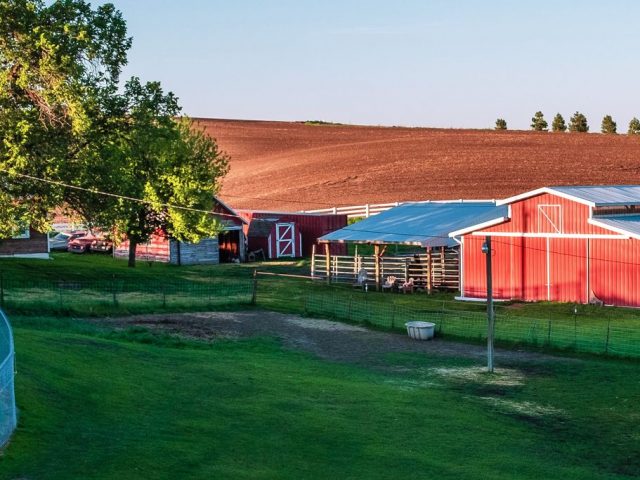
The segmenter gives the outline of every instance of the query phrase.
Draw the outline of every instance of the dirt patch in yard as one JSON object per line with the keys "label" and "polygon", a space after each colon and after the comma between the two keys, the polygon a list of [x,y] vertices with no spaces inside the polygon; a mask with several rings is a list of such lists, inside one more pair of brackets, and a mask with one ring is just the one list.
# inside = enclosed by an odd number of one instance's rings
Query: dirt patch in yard
{"label": "dirt patch in yard", "polygon": [[[484,347],[439,339],[427,342],[415,341],[402,334],[376,331],[357,326],[331,321],[265,311],[219,312],[142,315],[118,318],[105,318],[93,321],[119,328],[139,326],[169,334],[180,335],[189,338],[208,340],[261,336],[278,337],[286,347],[306,351],[327,360],[361,363],[366,362],[370,364],[380,360],[387,354],[400,353],[421,353],[482,359],[486,355]],[[548,360],[550,356],[533,352],[497,349],[496,362]],[[559,360],[568,361],[564,357],[554,357]]]}

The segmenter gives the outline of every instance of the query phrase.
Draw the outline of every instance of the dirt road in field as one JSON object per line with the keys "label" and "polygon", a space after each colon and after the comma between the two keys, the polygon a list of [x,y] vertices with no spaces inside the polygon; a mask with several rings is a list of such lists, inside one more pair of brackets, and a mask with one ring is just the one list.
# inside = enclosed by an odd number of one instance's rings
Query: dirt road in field
{"label": "dirt road in field", "polygon": [[[244,312],[217,312],[174,314],[159,314],[92,320],[118,328],[126,328],[136,326],[195,339],[210,340],[259,336],[279,338],[286,347],[305,351],[327,360],[358,363],[365,362],[370,366],[382,361],[385,354],[393,353],[426,353],[447,356],[461,356],[471,358],[483,359],[487,353],[482,346],[436,339],[432,341],[415,341],[402,334],[376,331],[357,326],[331,321],[265,311]],[[552,358],[547,355],[516,350],[499,350],[495,353],[497,362],[532,361]],[[557,360],[568,360],[559,356]]]}

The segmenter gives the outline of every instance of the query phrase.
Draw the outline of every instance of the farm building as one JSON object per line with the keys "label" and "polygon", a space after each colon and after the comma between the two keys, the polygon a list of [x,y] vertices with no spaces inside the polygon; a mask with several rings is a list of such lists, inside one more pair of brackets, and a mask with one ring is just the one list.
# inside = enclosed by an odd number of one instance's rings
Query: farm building
{"label": "farm building", "polygon": [[[454,201],[406,203],[321,237],[319,241],[321,251],[313,257],[312,275],[322,278],[329,277],[334,280],[354,281],[363,267],[378,286],[390,275],[403,282],[413,278],[417,287],[426,289],[439,288],[458,290],[459,284],[459,242],[449,236],[450,232],[475,224],[507,218],[507,207],[497,206],[494,201]],[[346,244],[365,244],[374,245],[374,256],[346,256],[334,255],[327,249],[331,243]],[[415,246],[416,253],[391,256],[385,254],[388,247],[393,245]]]}
{"label": "farm building", "polygon": [[[313,246],[318,238],[343,227],[347,226],[347,215],[284,212],[241,210],[237,213],[248,221],[244,228],[247,239],[249,253],[261,250],[266,258],[312,256]],[[346,246],[337,244],[332,249],[332,254],[346,254]]]}
{"label": "farm building", "polygon": [[509,208],[505,218],[496,218],[488,222],[477,221],[475,225],[449,233],[462,244],[462,258],[461,292],[464,297],[486,297],[485,255],[480,250],[487,234],[492,237],[493,291],[495,298],[587,303],[592,302],[623,306],[640,307],[640,190],[640,186],[545,187],[499,201],[498,205]]}
{"label": "farm building", "polygon": [[[220,214],[220,219],[225,229],[215,238],[206,238],[198,243],[182,242],[167,236],[164,232],[160,231],[153,235],[147,243],[138,245],[136,249],[136,256],[137,260],[155,261],[180,265],[213,264],[224,263],[234,261],[243,261],[246,249],[243,227],[246,223],[244,219],[237,215],[235,211],[218,199],[214,212]],[[128,258],[129,242],[125,240],[114,248],[114,257]]]}
{"label": "farm building", "polygon": [[13,237],[0,240],[0,257],[40,258],[45,259],[49,259],[49,243],[47,234],[39,232],[31,228],[26,228],[23,232]]}

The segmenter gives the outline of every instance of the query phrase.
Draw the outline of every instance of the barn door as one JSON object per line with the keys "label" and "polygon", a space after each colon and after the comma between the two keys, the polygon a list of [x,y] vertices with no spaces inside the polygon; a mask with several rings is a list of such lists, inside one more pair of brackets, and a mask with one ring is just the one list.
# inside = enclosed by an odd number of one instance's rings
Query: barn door
{"label": "barn door", "polygon": [[285,257],[295,257],[295,240],[294,223],[276,223],[276,258]]}

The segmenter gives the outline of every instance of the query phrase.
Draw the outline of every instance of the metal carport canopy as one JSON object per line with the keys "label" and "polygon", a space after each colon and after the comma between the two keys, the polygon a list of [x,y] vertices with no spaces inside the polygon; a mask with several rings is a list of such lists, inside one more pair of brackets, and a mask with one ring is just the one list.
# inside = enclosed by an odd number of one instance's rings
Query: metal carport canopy
{"label": "metal carport canopy", "polygon": [[329,243],[391,244],[415,245],[425,247],[455,246],[458,242],[449,237],[449,233],[474,225],[502,218],[506,220],[508,213],[508,206],[496,206],[495,201],[481,201],[460,200],[456,201],[420,202],[403,204],[318,238],[318,242]]}

